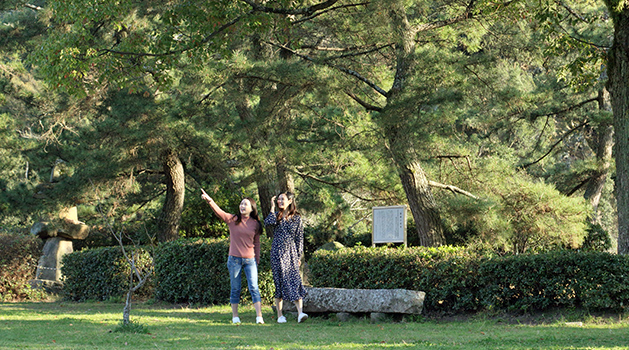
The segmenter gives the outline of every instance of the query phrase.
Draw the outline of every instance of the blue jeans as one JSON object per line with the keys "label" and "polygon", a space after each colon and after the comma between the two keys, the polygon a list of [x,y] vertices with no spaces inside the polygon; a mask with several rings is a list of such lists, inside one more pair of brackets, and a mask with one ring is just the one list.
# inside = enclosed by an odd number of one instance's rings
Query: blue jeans
{"label": "blue jeans", "polygon": [[227,264],[230,276],[230,282],[231,286],[230,299],[230,304],[238,304],[240,300],[241,286],[241,271],[245,272],[249,290],[251,294],[253,303],[261,302],[261,298],[258,283],[258,277],[257,266],[255,258],[245,258],[230,256],[229,255]]}

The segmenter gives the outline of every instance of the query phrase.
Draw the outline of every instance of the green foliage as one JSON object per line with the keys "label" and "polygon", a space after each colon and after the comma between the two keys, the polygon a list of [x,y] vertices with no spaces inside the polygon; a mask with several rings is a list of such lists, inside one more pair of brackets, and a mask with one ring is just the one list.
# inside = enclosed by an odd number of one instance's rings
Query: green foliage
{"label": "green foliage", "polygon": [[430,310],[450,310],[455,311],[476,309],[474,305],[467,297],[467,293],[472,293],[471,279],[467,276],[472,262],[477,261],[485,252],[447,246],[436,248],[417,247],[407,248],[390,248],[384,247],[370,248],[360,247],[340,249],[334,252],[321,250],[317,251],[309,261],[312,286],[319,287],[377,289],[394,289],[398,288],[423,291],[427,293],[425,305]]}
{"label": "green foliage", "polygon": [[147,325],[131,319],[128,323],[121,322],[116,328],[114,328],[112,332],[117,333],[122,333],[143,334],[149,334],[149,329]]}
{"label": "green foliage", "polygon": [[463,175],[456,173],[448,174],[455,180],[466,184],[468,191],[485,194],[482,198],[477,199],[461,196],[443,196],[444,211],[448,213],[446,224],[449,229],[453,233],[451,239],[460,243],[484,242],[490,244],[496,249],[518,253],[527,252],[538,252],[561,248],[578,248],[582,245],[585,234],[587,218],[591,210],[583,198],[564,196],[551,185],[546,184],[522,172],[515,172],[506,160],[477,160],[472,164],[475,168],[473,173]]}
{"label": "green foliage", "polygon": [[502,257],[481,249],[444,247],[438,248],[408,248],[404,249],[355,247],[332,251],[318,250],[309,261],[311,273],[310,282],[316,287],[357,288],[372,289],[385,288],[389,289],[398,288],[422,291],[426,292],[425,307],[430,311],[463,313],[484,310],[500,310],[520,312],[542,311],[557,307],[575,308],[580,307],[592,310],[625,310],[629,304],[629,284],[626,278],[629,273],[629,258],[608,253],[563,251],[540,254],[509,255]]}
{"label": "green foliage", "polygon": [[[219,178],[237,185],[221,187],[216,196],[230,197],[240,187],[254,189],[260,172],[273,177],[273,164],[281,159],[294,177],[302,212],[315,228],[307,233],[307,252],[330,240],[367,243],[369,206],[403,203],[404,193],[382,134],[389,123],[401,123],[403,132],[397,140],[418,156],[430,179],[464,188],[482,199],[476,201],[447,193],[437,194],[441,212],[450,234],[449,243],[492,242],[507,251],[541,251],[559,246],[578,246],[583,234],[580,204],[563,197],[535,179],[523,179],[512,170],[543,155],[576,116],[604,120],[604,114],[572,106],[592,98],[592,87],[605,83],[598,78],[611,24],[597,5],[586,2],[571,4],[573,10],[552,2],[534,3],[533,16],[522,2],[505,7],[479,2],[475,8],[488,22],[464,21],[422,32],[404,89],[393,102],[329,66],[316,65],[323,62],[346,68],[386,89],[392,85],[397,57],[391,46],[379,46],[399,39],[400,31],[391,31],[397,16],[406,16],[413,26],[459,16],[464,10],[459,3],[396,1],[396,11],[391,10],[392,2],[377,1],[347,9],[341,6],[308,18],[258,12],[243,2],[223,1],[169,2],[57,0],[46,2],[47,11],[9,11],[0,13],[0,46],[4,48],[0,80],[0,205],[2,225],[27,226],[39,213],[41,204],[49,205],[48,210],[63,201],[90,203],[90,196],[105,198],[107,215],[149,226],[157,214],[164,189],[158,150],[168,146],[179,151],[187,173],[196,179]],[[582,141],[577,148],[567,140],[561,150],[527,170],[533,177],[545,179],[561,190],[574,186],[576,166],[572,160],[593,157]],[[227,231],[193,189],[188,191],[180,228],[183,237],[220,237]],[[48,189],[38,186],[58,156],[67,159],[70,176]],[[372,105],[396,109],[387,121],[365,111],[344,93],[349,92]],[[52,88],[72,92],[71,98],[42,94],[30,71],[34,67]],[[467,166],[461,163],[443,171],[441,159],[450,156],[470,159],[471,171],[460,176],[451,175]],[[289,56],[272,43],[280,43],[312,57],[312,62]],[[47,27],[50,31],[35,51],[28,42]],[[273,2],[273,8],[306,6],[309,2],[282,1]],[[312,50],[312,44],[323,37],[330,50]],[[544,172],[548,168],[561,172],[566,182]],[[564,31],[552,32],[558,23],[571,26]],[[565,88],[564,80],[588,90]],[[220,206],[229,211],[234,203],[226,199]],[[495,158],[507,164],[495,172]],[[22,180],[27,165],[31,168],[29,181]],[[17,138],[28,129],[35,138]],[[565,150],[586,148],[582,155]],[[47,203],[32,198],[41,192]],[[245,106],[251,116],[240,114]],[[333,49],[347,50],[343,56]],[[44,141],[40,135],[54,135]]]}
{"label": "green foliage", "polygon": [[43,297],[42,293],[32,289],[28,282],[35,278],[35,274],[38,261],[41,254],[42,244],[40,239],[35,236],[27,236],[16,234],[8,234],[0,233],[0,301],[4,302],[11,301],[37,300]]}
{"label": "green foliage", "polygon": [[[229,234],[226,224],[219,218],[214,213],[209,205],[205,201],[201,199],[201,190],[196,188],[195,191],[187,191],[187,199],[181,216],[181,220],[179,228],[181,238],[214,238],[227,237]],[[210,186],[204,189],[225,212],[237,214],[238,207],[243,197],[254,197],[247,194],[245,190],[241,188],[240,193],[225,183]],[[259,204],[258,209],[261,221],[263,220]]]}
{"label": "green foliage", "polygon": [[[223,304],[229,302],[230,284],[229,275],[226,266],[229,248],[229,240],[222,239],[189,240],[182,239],[161,244],[156,252],[155,266],[156,280],[155,299],[176,303]],[[271,304],[273,300],[274,286],[270,266],[270,240],[262,238],[261,257],[258,272],[259,287],[263,302]],[[243,287],[240,298],[244,302],[251,301],[245,278],[242,278]]]}
{"label": "green foliage", "polygon": [[[131,267],[123,255],[120,247],[104,247],[100,248],[76,251],[63,257],[62,273],[64,276],[63,297],[75,301],[98,300],[103,301],[124,297],[129,289],[131,274]],[[135,249],[137,267],[142,270],[146,270],[152,262],[149,252],[141,248],[126,247],[127,253],[131,254]],[[145,297],[152,295],[154,286],[150,277],[146,284],[136,292],[136,296]]]}
{"label": "green foliage", "polygon": [[583,247],[584,250],[596,251],[603,252],[608,251],[611,247],[611,239],[608,232],[599,224],[588,223],[587,234],[584,240]]}
{"label": "green foliage", "polygon": [[627,293],[629,286],[625,277],[629,272],[629,259],[625,256],[596,252],[577,252],[563,251],[537,255],[513,256],[483,261],[478,270],[479,284],[484,287],[478,297],[484,307],[520,311],[543,310],[554,307],[582,307],[592,310],[626,310],[628,304]]}

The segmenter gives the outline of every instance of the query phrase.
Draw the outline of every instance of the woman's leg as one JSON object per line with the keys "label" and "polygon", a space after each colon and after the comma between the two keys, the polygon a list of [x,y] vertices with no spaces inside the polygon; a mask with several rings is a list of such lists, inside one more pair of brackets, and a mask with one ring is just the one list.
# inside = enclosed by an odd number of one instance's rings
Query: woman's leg
{"label": "woman's leg", "polygon": [[249,290],[251,294],[253,304],[256,311],[256,317],[262,317],[261,308],[261,297],[258,285],[258,277],[257,264],[255,259],[243,259],[243,269],[245,273],[247,280]]}
{"label": "woman's leg", "polygon": [[298,315],[298,322],[300,323],[304,321],[308,318],[308,315],[307,314],[303,312],[303,299],[300,299],[294,302],[297,309]]}
{"label": "woman's leg", "polygon": [[304,313],[302,312],[303,308],[303,299],[298,299],[300,300],[294,301],[294,305],[295,304],[297,311],[298,315]]}
{"label": "woman's leg", "polygon": [[230,303],[232,308],[232,312],[233,318],[238,317],[238,305],[240,300],[241,284],[241,277],[242,259],[237,257],[229,256],[228,259],[228,268],[230,276]]}
{"label": "woman's leg", "polygon": [[277,314],[278,319],[283,316],[282,311],[283,303],[283,299],[279,298],[275,298],[275,302],[276,306]]}

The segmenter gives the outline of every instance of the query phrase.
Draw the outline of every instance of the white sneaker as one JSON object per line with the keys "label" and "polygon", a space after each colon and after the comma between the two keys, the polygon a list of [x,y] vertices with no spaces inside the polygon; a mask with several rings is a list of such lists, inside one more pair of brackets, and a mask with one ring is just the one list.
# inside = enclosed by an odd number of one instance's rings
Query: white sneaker
{"label": "white sneaker", "polygon": [[263,317],[256,317],[256,324],[264,324],[264,322]]}
{"label": "white sneaker", "polygon": [[232,319],[232,323],[234,324],[238,324],[241,323],[240,318],[238,317],[233,317]]}
{"label": "white sneaker", "polygon": [[308,320],[308,315],[304,313],[300,313],[298,319],[298,323],[300,323],[306,320],[307,318]]}
{"label": "white sneaker", "polygon": [[281,316],[277,319],[277,323],[286,323],[287,321],[285,317],[286,316]]}

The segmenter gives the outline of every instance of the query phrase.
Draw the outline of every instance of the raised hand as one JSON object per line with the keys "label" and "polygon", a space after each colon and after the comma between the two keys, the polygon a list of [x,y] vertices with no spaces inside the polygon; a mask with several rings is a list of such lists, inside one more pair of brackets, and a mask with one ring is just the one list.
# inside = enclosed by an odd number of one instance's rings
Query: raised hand
{"label": "raised hand", "polygon": [[213,201],[213,199],[202,189],[201,188],[202,194],[202,199],[209,203]]}

